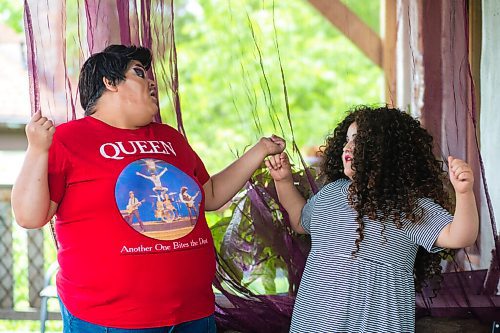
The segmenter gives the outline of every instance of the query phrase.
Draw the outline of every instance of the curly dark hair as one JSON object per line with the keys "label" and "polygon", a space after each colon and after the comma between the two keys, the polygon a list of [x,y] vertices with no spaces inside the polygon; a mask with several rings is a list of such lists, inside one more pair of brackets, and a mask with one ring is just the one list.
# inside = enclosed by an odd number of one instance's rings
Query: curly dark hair
{"label": "curly dark hair", "polygon": [[[443,170],[443,163],[433,155],[433,137],[421,126],[420,122],[401,110],[384,106],[380,107],[358,106],[349,111],[347,116],[327,139],[323,151],[323,162],[320,170],[328,183],[343,178],[348,178],[344,173],[342,158],[343,148],[346,143],[346,137],[349,126],[355,122],[357,126],[357,132],[354,142],[352,168],[354,172],[348,196],[349,203],[357,211],[358,235],[352,255],[356,255],[364,238],[363,216],[385,223],[390,220],[398,228],[402,228],[402,218],[418,224],[423,212],[418,206],[418,199],[425,197],[433,200],[449,211],[451,207],[450,198],[445,187],[448,178]],[[415,287],[419,292],[425,281],[441,274],[440,255],[428,253],[419,249],[414,269]]]}

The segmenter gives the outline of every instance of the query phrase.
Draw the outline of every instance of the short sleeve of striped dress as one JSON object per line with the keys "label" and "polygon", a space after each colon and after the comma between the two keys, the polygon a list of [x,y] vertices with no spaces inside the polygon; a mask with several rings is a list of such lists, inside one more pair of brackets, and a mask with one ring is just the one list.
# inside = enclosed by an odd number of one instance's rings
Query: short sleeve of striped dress
{"label": "short sleeve of striped dress", "polygon": [[301,225],[305,231],[309,234],[310,234],[310,227],[313,210],[314,207],[320,192],[319,192],[315,195],[314,195],[308,199],[305,205],[302,210],[301,217]]}
{"label": "short sleeve of striped dress", "polygon": [[434,245],[442,229],[447,225],[452,222],[453,216],[448,211],[438,204],[427,198],[419,199],[418,205],[423,209],[423,214],[420,223],[407,223],[404,229],[407,235],[410,239],[430,252],[438,252],[442,250],[442,248],[436,247]]}

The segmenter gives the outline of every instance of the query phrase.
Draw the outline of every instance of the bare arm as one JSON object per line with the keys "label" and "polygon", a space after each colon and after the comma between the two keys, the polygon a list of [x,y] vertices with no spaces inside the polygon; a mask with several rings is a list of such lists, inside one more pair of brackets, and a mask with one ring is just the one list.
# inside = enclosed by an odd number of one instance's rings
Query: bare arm
{"label": "bare arm", "polygon": [[289,216],[291,226],[294,231],[301,234],[305,234],[306,232],[301,224],[301,218],[302,210],[306,202],[306,201],[297,189],[294,184],[291,170],[291,166],[287,154],[283,152],[283,153],[277,155],[271,156],[266,160],[266,164],[274,180],[278,196],[280,202],[287,212]]}
{"label": "bare arm", "polygon": [[284,150],[285,146],[284,140],[274,135],[270,138],[263,138],[254,146],[239,158],[226,168],[220,172],[212,176],[203,186],[205,193],[205,206],[207,211],[217,210],[234,197],[234,196],[244,185],[261,164],[265,157],[271,154],[279,153]]}
{"label": "bare arm", "polygon": [[41,117],[40,112],[36,112],[26,127],[26,132],[28,140],[28,147],[20,173],[14,184],[12,191],[11,201],[15,217],[18,224],[23,227],[28,229],[39,228],[45,225],[52,217],[57,209],[57,203],[50,201],[50,196],[48,182],[48,154],[55,128],[52,122],[45,117]]}
{"label": "bare arm", "polygon": [[137,172],[136,171],[136,175],[140,176],[146,179],[151,180],[152,177],[147,176],[142,174],[143,173]]}
{"label": "bare arm", "polygon": [[448,248],[461,248],[472,245],[476,240],[478,234],[479,224],[478,212],[473,191],[473,184],[474,180],[472,170],[468,164],[463,161],[450,156],[448,158],[450,173],[450,178],[456,193],[456,206],[453,221],[442,230],[435,244],[436,246]]}
{"label": "bare arm", "polygon": [[158,177],[161,177],[167,170],[166,166],[158,175]]}

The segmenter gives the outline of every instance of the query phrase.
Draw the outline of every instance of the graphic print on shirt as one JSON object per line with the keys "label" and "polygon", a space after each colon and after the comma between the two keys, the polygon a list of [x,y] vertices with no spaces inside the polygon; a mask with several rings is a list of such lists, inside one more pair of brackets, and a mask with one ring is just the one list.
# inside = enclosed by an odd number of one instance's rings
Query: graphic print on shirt
{"label": "graphic print on shirt", "polygon": [[139,159],[126,166],[120,174],[116,184],[115,193],[116,202],[125,223],[135,230],[150,238],[161,240],[173,240],[183,237],[192,231],[197,223],[202,196],[200,188],[192,178],[181,170],[164,161],[156,159]]}

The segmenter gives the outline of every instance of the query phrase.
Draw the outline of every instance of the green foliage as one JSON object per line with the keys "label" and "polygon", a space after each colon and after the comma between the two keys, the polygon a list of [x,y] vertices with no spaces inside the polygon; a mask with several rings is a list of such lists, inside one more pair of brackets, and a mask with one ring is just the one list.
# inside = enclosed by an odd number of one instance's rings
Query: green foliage
{"label": "green foliage", "polygon": [[18,33],[22,33],[24,31],[23,22],[23,2],[19,0],[18,1],[6,0],[2,0],[0,3],[0,22],[4,22],[8,26]]}
{"label": "green foliage", "polygon": [[[307,236],[295,234],[287,225],[277,202],[276,192],[272,178],[264,166],[253,174],[251,184],[239,194],[239,199],[234,202],[226,212],[232,215],[222,217],[211,229],[217,251],[221,259],[220,265],[224,268],[224,273],[230,275],[232,280],[245,287],[257,294],[273,295],[279,293],[293,293],[293,286],[289,278],[297,273],[294,269],[287,266],[287,262],[291,261],[290,254],[284,240],[283,234],[288,233],[309,248],[309,240]],[[307,198],[313,194],[305,173],[303,169],[293,172],[293,177],[299,191]],[[312,179],[318,180],[314,169],[309,169]]]}
{"label": "green foliage", "polygon": [[[277,1],[261,0],[243,0],[233,1],[211,0],[202,2],[184,1],[177,2],[176,30],[181,102],[188,139],[203,159],[210,173],[219,171],[246,148],[256,142],[260,136],[274,133],[284,136],[290,142],[292,135],[287,119],[278,55],[275,43],[277,37],[289,100],[289,104],[295,137],[299,147],[317,146],[322,144],[326,135],[332,130],[349,106],[356,104],[382,102],[382,71],[374,65],[348,40],[342,35],[306,1],[299,0]],[[371,25],[378,26],[379,2],[347,1],[348,5],[355,4],[358,11],[366,14]],[[173,122],[171,111],[165,108],[162,113],[169,122]]]}
{"label": "green foliage", "polygon": [[344,4],[367,24],[371,29],[377,33],[381,32],[380,31],[380,9],[381,1],[373,0],[340,0]]}
{"label": "green foliage", "polygon": [[[40,322],[31,320],[0,320],[0,332],[40,332]],[[62,321],[58,320],[50,320],[46,322],[46,333],[58,332],[62,332]]]}

